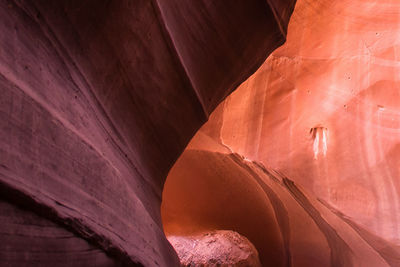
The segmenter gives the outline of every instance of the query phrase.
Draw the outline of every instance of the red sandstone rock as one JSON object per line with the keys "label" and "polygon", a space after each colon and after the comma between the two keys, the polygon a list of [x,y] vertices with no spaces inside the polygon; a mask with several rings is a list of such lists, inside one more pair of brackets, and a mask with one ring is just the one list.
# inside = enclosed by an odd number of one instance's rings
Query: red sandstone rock
{"label": "red sandstone rock", "polygon": [[68,267],[78,265],[85,266],[107,267],[116,265],[116,260],[106,256],[104,251],[90,244],[85,240],[75,235],[66,229],[51,221],[47,220],[31,211],[20,208],[4,201],[0,201],[0,234],[1,238],[0,247],[0,265],[5,267],[10,266],[28,267],[35,266],[53,266]]}
{"label": "red sandstone rock", "polygon": [[[229,212],[230,229],[240,229],[253,243],[260,253],[261,262],[266,265],[267,261],[263,254],[273,242],[280,255],[273,259],[276,266],[400,266],[399,189],[399,163],[400,95],[398,85],[399,2],[394,0],[382,1],[305,1],[298,1],[289,26],[287,42],[267,59],[260,69],[245,82],[216,109],[209,120],[197,134],[170,173],[164,194],[163,215],[167,232],[174,233],[213,229],[223,221],[215,215],[216,210]],[[262,219],[272,216],[266,229],[260,230],[254,215],[250,214],[246,223],[232,219],[234,214],[244,214],[246,209],[221,198],[215,203],[210,203],[206,184],[221,188],[228,187],[228,183],[236,186],[232,195],[239,194],[246,204],[250,197],[266,198],[266,202],[257,201],[247,209],[263,210]],[[255,232],[274,232],[278,228],[282,237],[261,240],[254,240]],[[196,188],[200,193],[196,200],[184,206],[186,197]],[[232,164],[228,159],[239,153],[243,159]],[[254,180],[264,189],[264,193],[255,185]],[[274,212],[267,214],[272,204]],[[182,192],[178,184],[186,191]]]}
{"label": "red sandstone rock", "polygon": [[[293,6],[293,0],[269,1],[259,0],[237,1],[228,4],[207,0],[192,1],[130,0],[45,1],[9,0],[0,3],[0,197],[8,202],[15,203],[71,231],[77,236],[89,240],[95,247],[124,262],[124,266],[139,264],[147,266],[174,266],[179,263],[176,254],[164,236],[161,224],[160,207],[162,187],[169,170],[199,127],[204,123],[215,106],[253,72],[275,48],[282,44],[285,38],[285,27]],[[19,252],[0,259],[6,265],[20,258],[28,248],[21,242],[15,250]],[[73,265],[87,266],[87,260],[83,259]],[[50,245],[53,239],[43,240],[43,246]],[[49,254],[49,257],[63,257],[59,255]]]}
{"label": "red sandstone rock", "polygon": [[189,236],[169,236],[167,237],[169,241],[173,246],[177,252],[182,266],[210,266],[255,267],[261,267],[260,262],[258,257],[258,253],[254,246],[244,237],[233,231],[219,230],[206,233]]}
{"label": "red sandstone rock", "polygon": [[207,232],[219,229],[231,229],[240,233],[251,241],[259,253],[262,266],[397,266],[400,258],[400,248],[394,244],[376,236],[326,203],[318,199],[303,188],[282,174],[265,168],[262,164],[250,161],[236,154],[224,153],[195,149],[187,149],[170,172],[164,190],[162,208],[163,221],[167,235],[186,236],[199,232]]}
{"label": "red sandstone rock", "polygon": [[373,233],[400,245],[399,210],[399,176],[398,161],[400,157],[399,142],[400,112],[400,91],[398,87],[398,43],[399,1],[318,1],[298,1],[289,27],[287,42],[267,59],[263,66],[220,106],[205,130],[235,152],[255,161],[261,162],[269,168],[280,171]]}

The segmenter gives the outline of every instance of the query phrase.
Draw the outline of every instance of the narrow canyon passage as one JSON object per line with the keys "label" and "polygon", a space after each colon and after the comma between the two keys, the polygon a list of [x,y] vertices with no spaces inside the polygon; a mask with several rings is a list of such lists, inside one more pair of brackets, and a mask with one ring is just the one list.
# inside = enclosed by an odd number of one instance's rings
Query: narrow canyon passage
{"label": "narrow canyon passage", "polygon": [[[249,161],[242,156],[226,150],[222,146],[217,149],[217,144],[200,148],[191,146],[192,142],[171,171],[166,182],[163,195],[162,210],[164,229],[167,236],[190,237],[218,230],[231,230],[237,232],[250,240],[259,253],[262,266],[397,266],[400,262],[400,247],[373,234],[327,203],[318,199],[281,173],[266,169],[261,163]],[[215,260],[219,260],[218,255],[213,255]]]}
{"label": "narrow canyon passage", "polygon": [[263,266],[397,266],[400,262],[400,251],[399,247],[373,234],[327,203],[311,194],[281,173],[266,169],[261,163],[251,161],[233,152],[200,131],[191,142],[171,171],[166,182],[163,195],[162,212],[164,227],[167,236],[190,236],[215,230],[233,230],[249,239],[257,249]]}
{"label": "narrow canyon passage", "polygon": [[163,232],[160,210],[162,190],[167,174],[192,137],[219,103],[258,68],[271,52],[284,43],[289,19],[295,5],[295,0],[253,0],[224,2],[209,0],[188,1],[176,0],[36,0],[3,0],[0,6],[0,266],[150,266],[174,267],[179,265],[179,258]]}
{"label": "narrow canyon passage", "polygon": [[209,265],[264,266],[360,266],[365,267],[400,266],[400,78],[400,2],[396,0],[236,0],[228,2],[211,0],[186,1],[182,0],[0,0],[0,266],[33,266],[150,266],[172,267],[204,261]]}
{"label": "narrow canyon passage", "polygon": [[162,210],[164,229],[167,235],[191,236],[195,233],[217,230],[233,230],[248,238],[258,249],[262,266],[400,266],[399,187],[400,99],[399,70],[400,3],[396,1],[313,1],[299,0],[289,23],[287,42],[275,51],[254,74],[220,104],[210,117],[209,121],[199,130],[169,174],[164,188]]}

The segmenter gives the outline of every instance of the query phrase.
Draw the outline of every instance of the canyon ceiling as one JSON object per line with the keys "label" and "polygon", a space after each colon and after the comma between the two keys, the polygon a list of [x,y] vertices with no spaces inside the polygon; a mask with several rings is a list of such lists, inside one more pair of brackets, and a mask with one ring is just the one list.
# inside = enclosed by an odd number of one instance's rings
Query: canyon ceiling
{"label": "canyon ceiling", "polygon": [[400,142],[400,2],[396,0],[338,0],[248,0],[244,1],[180,0],[69,0],[53,1],[3,0],[0,4],[0,261],[8,266],[179,266],[179,258],[165,236],[189,236],[203,231],[233,230],[250,240],[257,250],[262,266],[400,266],[400,182],[399,178]]}

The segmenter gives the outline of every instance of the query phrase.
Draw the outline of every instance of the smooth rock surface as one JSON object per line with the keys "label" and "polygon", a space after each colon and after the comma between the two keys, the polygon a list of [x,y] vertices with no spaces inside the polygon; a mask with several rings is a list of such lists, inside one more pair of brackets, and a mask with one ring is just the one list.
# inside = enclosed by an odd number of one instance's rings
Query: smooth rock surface
{"label": "smooth rock surface", "polygon": [[218,152],[191,148],[186,150],[171,171],[165,185],[162,207],[163,222],[167,236],[188,236],[201,232],[209,232],[220,229],[234,230],[249,239],[258,251],[262,266],[297,266],[301,267],[308,266],[369,266],[373,267],[396,266],[400,265],[400,247],[372,233],[327,203],[317,198],[301,186],[281,173],[266,168],[260,163],[251,161],[237,154]]}
{"label": "smooth rock surface", "polygon": [[399,182],[400,134],[399,46],[400,1],[307,1],[298,1],[289,27],[287,42],[267,59],[263,66],[222,104],[209,123],[208,131],[235,152],[283,173],[372,232],[396,244],[400,244],[400,186]]}
{"label": "smooth rock surface", "polygon": [[[230,229],[246,229],[245,236],[251,240],[260,253],[261,263],[267,264],[261,252],[273,247],[282,254],[274,259],[276,266],[400,266],[400,200],[399,168],[400,150],[400,109],[399,70],[400,2],[395,0],[319,1],[298,0],[288,30],[287,42],[273,53],[258,70],[220,105],[193,139],[169,175],[164,193],[163,216],[167,232],[175,233],[211,229],[223,222],[218,216],[212,216],[216,210],[229,212]],[[240,193],[246,204],[250,196],[264,197],[269,201],[253,203],[248,210],[260,210],[260,220],[264,220],[272,204],[274,212],[266,231],[271,232],[278,228],[282,237],[256,240],[254,232],[262,232],[251,214],[246,222],[231,219],[236,214],[245,214],[243,207],[220,198],[216,204],[208,201],[207,185],[222,188],[236,185],[232,195]],[[190,183],[196,184],[201,196],[186,205],[177,205],[195,192]],[[263,193],[244,193],[259,191],[250,181],[261,180],[268,185]],[[241,155],[240,168],[226,160],[236,154]],[[253,165],[245,169],[253,175],[243,174],[243,168],[247,165]],[[258,166],[272,174],[265,177]],[[247,177],[244,183],[239,177]],[[183,187],[185,192],[180,191],[179,186]]]}
{"label": "smooth rock surface", "polygon": [[190,236],[169,236],[167,237],[169,241],[173,246],[177,252],[182,266],[198,266],[211,267],[215,266],[252,267],[261,267],[257,251],[253,245],[246,238],[235,232],[223,230],[214,231]]}
{"label": "smooth rock surface", "polygon": [[[175,266],[179,263],[177,255],[167,240],[162,229],[160,210],[162,188],[168,172],[191,138],[218,103],[256,70],[269,54],[284,42],[288,20],[294,5],[292,0],[263,0],[233,1],[228,4],[209,0],[190,1],[134,0],[66,0],[54,1],[0,0],[0,192],[1,199],[33,211],[46,220],[50,220],[79,238],[83,238],[126,266]],[[9,254],[7,260],[0,259],[1,263],[7,265],[18,261],[18,255]],[[20,242],[18,251],[29,250],[28,244]],[[48,257],[62,257],[62,255],[49,253]],[[75,265],[85,265],[87,260],[83,259]]]}

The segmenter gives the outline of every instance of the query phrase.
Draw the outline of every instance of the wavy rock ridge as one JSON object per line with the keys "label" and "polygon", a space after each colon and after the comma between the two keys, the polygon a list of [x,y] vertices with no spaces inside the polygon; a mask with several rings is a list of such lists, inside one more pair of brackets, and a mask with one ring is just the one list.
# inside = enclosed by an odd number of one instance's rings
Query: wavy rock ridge
{"label": "wavy rock ridge", "polygon": [[[43,266],[66,265],[86,266],[93,258],[98,266],[118,265],[173,266],[178,265],[178,257],[166,239],[161,226],[160,206],[162,188],[169,170],[192,137],[218,103],[254,72],[270,53],[284,42],[287,23],[295,1],[266,1],[260,0],[236,1],[228,5],[209,0],[195,1],[128,0],[48,1],[5,0],[0,2],[0,185],[2,204],[0,214],[10,214],[1,220],[1,240],[16,240],[0,250],[1,262],[11,266],[27,266],[37,259]],[[42,224],[51,230],[25,230]],[[30,250],[28,240],[37,244],[38,250]],[[61,249],[55,254],[47,249],[54,246]],[[70,243],[60,239],[59,235],[68,236]],[[20,231],[24,231],[25,238],[19,238]],[[94,253],[81,254],[87,249]],[[82,252],[69,251],[74,247]],[[24,222],[17,227],[19,219]]]}
{"label": "wavy rock ridge", "polygon": [[194,233],[211,231],[217,229],[233,230],[248,238],[254,245],[259,253],[262,266],[396,266],[400,264],[400,247],[375,235],[355,222],[350,218],[337,210],[324,201],[307,192],[294,182],[281,173],[267,170],[262,164],[250,161],[237,154],[189,148],[183,154],[171,171],[165,186],[162,210],[164,225],[167,235],[176,236],[190,236]]}
{"label": "wavy rock ridge", "polygon": [[[276,266],[399,266],[399,160],[400,92],[398,87],[399,57],[399,1],[378,1],[313,1],[301,0],[297,3],[288,28],[287,42],[273,53],[254,74],[234,92],[214,111],[209,120],[195,136],[169,175],[164,193],[163,216],[166,233],[187,235],[196,230],[231,229],[247,237],[259,251],[262,264]],[[192,202],[187,202],[188,196],[196,196]]]}

